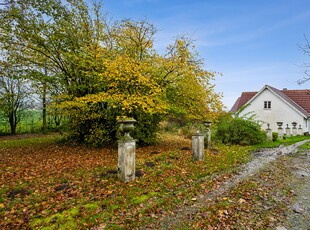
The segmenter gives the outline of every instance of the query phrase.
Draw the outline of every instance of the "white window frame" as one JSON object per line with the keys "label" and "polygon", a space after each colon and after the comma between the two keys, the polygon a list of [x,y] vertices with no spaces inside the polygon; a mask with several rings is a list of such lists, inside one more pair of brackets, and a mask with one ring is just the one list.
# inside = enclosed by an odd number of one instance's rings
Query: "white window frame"
{"label": "white window frame", "polygon": [[271,101],[264,101],[264,110],[271,110]]}

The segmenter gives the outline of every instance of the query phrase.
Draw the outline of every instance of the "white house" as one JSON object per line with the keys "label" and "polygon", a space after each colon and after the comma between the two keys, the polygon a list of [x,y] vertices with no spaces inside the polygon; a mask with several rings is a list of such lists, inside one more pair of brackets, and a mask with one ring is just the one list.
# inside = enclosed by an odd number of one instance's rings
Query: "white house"
{"label": "white house", "polygon": [[255,114],[255,119],[264,122],[262,128],[267,128],[267,123],[269,123],[272,130],[276,131],[278,127],[276,122],[283,122],[283,128],[289,127],[292,128],[292,122],[297,122],[297,128],[301,127],[304,133],[309,133],[310,129],[310,90],[286,90],[288,89],[279,90],[275,88],[268,85],[266,85],[258,92],[243,92],[232,107],[231,112],[235,113],[239,111],[239,116]]}

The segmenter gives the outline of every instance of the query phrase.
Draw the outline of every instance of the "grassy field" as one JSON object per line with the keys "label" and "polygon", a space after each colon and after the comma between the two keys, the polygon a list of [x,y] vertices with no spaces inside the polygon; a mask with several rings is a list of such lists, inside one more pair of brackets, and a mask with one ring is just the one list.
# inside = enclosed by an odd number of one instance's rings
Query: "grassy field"
{"label": "grassy field", "polygon": [[[42,124],[42,112],[37,110],[27,110],[22,117],[16,129],[17,133],[29,133],[38,132],[41,130]],[[0,134],[9,134],[10,132],[10,126],[8,122],[7,123],[7,118],[0,116]]]}
{"label": "grassy field", "polygon": [[[17,126],[16,131],[18,134],[33,133],[38,133],[42,132],[42,127],[43,123],[42,118],[42,111],[38,110],[26,110],[21,118],[21,119]],[[0,113],[0,136],[2,135],[6,135],[10,133],[10,126],[8,122],[6,117],[2,117]],[[52,117],[48,116],[47,118],[47,122],[48,128],[49,129],[51,130],[56,128]],[[68,121],[64,118],[63,117],[61,124],[61,126],[65,126],[67,122]]]}
{"label": "grassy field", "polygon": [[[117,149],[89,149],[82,147],[59,145],[56,141],[59,137],[55,135],[45,135],[31,136],[25,139],[0,139],[0,229],[38,228],[55,229],[83,229],[97,227],[94,229],[131,229],[143,226],[155,228],[160,221],[168,216],[173,216],[174,210],[183,206],[195,203],[197,195],[211,191],[219,187],[221,183],[228,179],[238,170],[238,166],[250,160],[252,156],[250,152],[256,147],[225,146],[221,145],[215,146],[210,150],[206,151],[206,160],[202,162],[192,162],[191,141],[180,136],[161,133],[159,144],[149,147],[137,148],[136,155],[136,181],[129,183],[122,183],[117,177],[116,173],[117,161]],[[208,210],[205,225],[214,227],[221,225],[218,215]],[[222,203],[217,203],[208,208],[213,209]]]}

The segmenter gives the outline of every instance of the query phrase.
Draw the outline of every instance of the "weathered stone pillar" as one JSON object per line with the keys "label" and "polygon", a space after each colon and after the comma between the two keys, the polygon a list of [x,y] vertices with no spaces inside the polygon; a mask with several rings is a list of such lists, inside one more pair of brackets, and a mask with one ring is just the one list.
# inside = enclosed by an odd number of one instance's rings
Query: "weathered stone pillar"
{"label": "weathered stone pillar", "polygon": [[135,180],[135,147],[136,141],[132,139],[133,140],[119,140],[118,143],[118,175],[121,180],[125,182],[131,181]]}
{"label": "weathered stone pillar", "polygon": [[207,131],[207,147],[210,148],[211,148],[211,131],[209,128]]}
{"label": "weathered stone pillar", "polygon": [[293,127],[292,128],[292,136],[297,136],[297,127],[296,129],[297,122],[292,122]]}
{"label": "weathered stone pillar", "polygon": [[273,139],[272,134],[272,129],[270,129],[270,125],[268,122],[267,125],[268,126],[266,130],[267,138],[268,140],[272,140]]}
{"label": "weathered stone pillar", "polygon": [[278,137],[279,139],[283,139],[284,131],[282,127],[283,122],[277,122],[278,128]]}
{"label": "weathered stone pillar", "polygon": [[287,123],[286,132],[286,137],[290,137],[291,135],[291,129],[287,126],[289,126]]}
{"label": "weathered stone pillar", "polygon": [[199,131],[198,130],[196,134],[192,136],[192,150],[193,160],[198,161],[203,161],[205,159],[204,142],[204,135],[199,133]]}
{"label": "weathered stone pillar", "polygon": [[211,126],[212,122],[210,121],[205,121],[204,124],[206,128],[206,136],[205,136],[207,139],[204,144],[205,148],[210,148],[211,146]]}
{"label": "weathered stone pillar", "polygon": [[135,154],[136,140],[133,139],[129,134],[134,128],[134,123],[136,123],[137,122],[133,119],[128,119],[124,120],[117,121],[120,125],[120,130],[124,132],[125,133],[123,137],[118,142],[118,175],[121,180],[125,182],[127,182],[135,180]]}
{"label": "weathered stone pillar", "polygon": [[303,130],[300,124],[298,130],[298,135],[303,135]]}
{"label": "weathered stone pillar", "polygon": [[292,129],[292,136],[297,136],[297,129],[298,128],[294,127]]}

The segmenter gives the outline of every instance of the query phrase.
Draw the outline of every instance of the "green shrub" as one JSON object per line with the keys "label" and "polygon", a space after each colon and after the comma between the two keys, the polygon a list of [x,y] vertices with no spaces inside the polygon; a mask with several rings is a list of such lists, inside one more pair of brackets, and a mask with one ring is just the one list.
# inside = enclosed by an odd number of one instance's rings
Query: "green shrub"
{"label": "green shrub", "polygon": [[233,118],[231,115],[227,114],[221,117],[217,125],[217,129],[215,134],[215,138],[225,144],[229,144],[250,145],[257,144],[266,141],[267,137],[265,132],[261,130],[261,128],[259,124],[252,120],[237,117]]}
{"label": "green shrub", "polygon": [[132,134],[132,136],[136,139],[137,139],[139,145],[151,145],[155,143],[156,141],[156,136],[157,132],[159,129],[159,124],[162,119],[162,117],[158,114],[153,114],[147,113],[137,112],[134,114],[134,118],[139,122],[135,124],[135,128]]}
{"label": "green shrub", "polygon": [[[89,107],[81,109],[77,107],[75,112],[71,114],[69,135],[68,139],[77,143],[93,147],[98,147],[109,146],[117,144],[116,140],[120,138],[124,135],[119,129],[119,125],[117,121],[121,112],[119,108],[106,107],[106,109],[102,109],[99,104],[91,104]],[[137,122],[134,131],[129,134],[136,140],[139,145],[149,145],[156,142],[156,134],[159,128],[159,123],[163,117],[159,114],[143,113],[142,111],[134,110],[125,117],[134,118]]]}
{"label": "green shrub", "polygon": [[109,145],[115,143],[118,126],[116,118],[118,111],[111,108],[107,109],[103,109],[103,105],[99,104],[92,104],[87,107],[81,109],[77,107],[74,111],[70,111],[69,132],[68,140],[79,144],[83,144],[92,147],[101,147]]}
{"label": "green shrub", "polygon": [[277,132],[273,132],[272,135],[272,141],[276,141],[278,138],[278,133]]}

